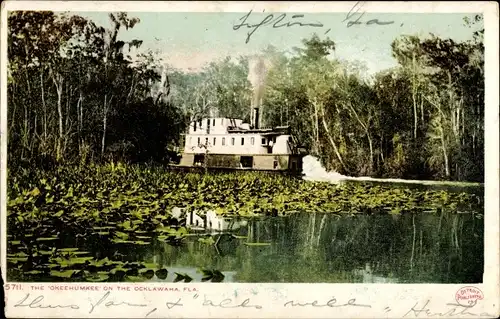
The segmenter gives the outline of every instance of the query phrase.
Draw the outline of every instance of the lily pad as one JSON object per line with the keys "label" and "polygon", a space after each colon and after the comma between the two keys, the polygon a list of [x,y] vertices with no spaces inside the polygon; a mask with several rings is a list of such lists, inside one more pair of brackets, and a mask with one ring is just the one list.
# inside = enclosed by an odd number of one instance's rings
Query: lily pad
{"label": "lily pad", "polygon": [[38,253],[42,255],[52,255],[54,252],[53,251],[39,250],[38,249]]}
{"label": "lily pad", "polygon": [[178,273],[176,271],[176,277],[174,278],[174,282],[179,282],[181,281],[186,282],[190,282],[192,281],[192,277],[188,276],[190,275]]}
{"label": "lily pad", "polygon": [[94,230],[108,230],[116,228],[115,226],[95,226],[91,228]]}
{"label": "lily pad", "polygon": [[154,270],[150,269],[147,269],[139,271],[140,275],[146,278],[146,279],[150,279],[154,277],[155,273]]}
{"label": "lily pad", "polygon": [[58,239],[58,237],[56,236],[52,236],[54,237],[40,237],[35,240],[37,241],[53,241]]}
{"label": "lily pad", "polygon": [[168,270],[166,269],[160,269],[155,272],[156,276],[160,279],[166,279],[166,278],[168,275]]}
{"label": "lily pad", "polygon": [[7,261],[14,263],[21,262],[26,262],[28,258],[29,257],[7,257]]}
{"label": "lily pad", "polygon": [[105,281],[109,279],[109,275],[108,274],[104,274],[98,273],[97,274],[88,276],[84,279],[87,281],[94,282],[101,282]]}
{"label": "lily pad", "polygon": [[79,250],[79,248],[61,248],[59,249],[58,250],[58,251],[63,252],[74,252]]}
{"label": "lily pad", "polygon": [[75,251],[71,253],[74,255],[86,255],[91,253],[87,251],[86,251]]}
{"label": "lily pad", "polygon": [[58,257],[53,259],[53,262],[57,263],[61,265],[61,267],[66,267],[79,264],[84,264],[88,262],[94,258],[92,257],[75,257],[67,259],[65,258]]}
{"label": "lily pad", "polygon": [[73,274],[76,271],[72,270],[66,270],[62,271],[52,270],[51,272],[50,270],[50,275],[55,277],[66,278],[70,278]]}
{"label": "lily pad", "polygon": [[246,242],[248,243],[244,243],[245,245],[250,246],[270,246],[271,244],[272,243],[262,242],[256,242],[250,243]]}
{"label": "lily pad", "polygon": [[244,236],[238,235],[233,234],[232,237],[238,239],[244,239],[248,238],[248,236]]}

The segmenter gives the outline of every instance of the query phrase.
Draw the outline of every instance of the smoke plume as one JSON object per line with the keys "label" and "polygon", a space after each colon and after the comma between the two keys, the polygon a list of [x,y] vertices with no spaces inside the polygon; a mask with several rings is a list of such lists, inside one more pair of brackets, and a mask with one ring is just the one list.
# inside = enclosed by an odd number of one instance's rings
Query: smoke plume
{"label": "smoke plume", "polygon": [[261,107],[261,101],[263,97],[265,88],[265,83],[267,72],[266,62],[262,56],[256,56],[249,59],[249,68],[248,79],[252,86],[253,90],[252,105],[251,104],[252,109]]}

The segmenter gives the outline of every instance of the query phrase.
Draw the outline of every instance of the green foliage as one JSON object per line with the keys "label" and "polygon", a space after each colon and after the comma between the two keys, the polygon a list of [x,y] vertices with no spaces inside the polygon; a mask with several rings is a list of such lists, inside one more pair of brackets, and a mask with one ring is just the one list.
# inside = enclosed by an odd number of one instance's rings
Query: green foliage
{"label": "green foliage", "polygon": [[[89,255],[88,247],[78,244],[81,240],[108,246],[138,247],[159,241],[180,246],[189,234],[184,224],[184,217],[173,217],[171,212],[174,207],[181,207],[202,214],[208,210],[215,210],[219,215],[248,217],[257,216],[276,216],[298,212],[340,214],[350,216],[358,214],[401,214],[418,212],[441,211],[458,212],[483,209],[482,197],[468,193],[453,193],[435,190],[413,190],[382,186],[351,183],[336,185],[320,182],[308,182],[293,178],[255,173],[214,174],[214,175],[170,172],[161,167],[117,164],[119,165],[90,165],[84,168],[76,166],[61,166],[51,171],[38,170],[30,172],[20,170],[9,174],[7,222],[8,240],[8,261],[13,269],[62,279],[101,281],[137,280],[150,278],[152,266],[146,265],[126,264],[121,254],[115,254],[113,261]],[[203,244],[214,245],[214,238],[199,238]],[[248,246],[269,246],[268,242],[248,243]],[[188,282],[192,279],[181,274],[175,280]],[[160,272],[156,275],[160,278],[165,274]],[[221,276],[214,274],[215,281]]]}
{"label": "green foliage", "polygon": [[[181,136],[189,122],[207,116],[235,117],[247,120],[250,114],[251,85],[248,80],[248,57],[228,57],[209,63],[200,72],[188,73],[164,66],[158,52],[141,50],[134,61],[129,54],[130,48],[139,48],[143,40],[122,41],[120,36],[141,21],[124,13],[110,14],[111,28],[106,29],[80,16],[40,11],[17,11],[9,14],[8,65],[9,165],[52,167],[56,164],[78,163],[83,166],[98,160],[138,162],[167,162],[177,158],[182,143]],[[302,41],[302,47],[286,53],[271,46],[262,51],[267,70],[261,115],[264,126],[290,125],[301,144],[321,160],[326,168],[343,174],[428,179],[483,180],[484,152],[484,53],[482,15],[463,20],[471,30],[472,39],[459,42],[434,36],[403,36],[394,40],[391,47],[398,66],[369,78],[365,73],[365,67],[357,61],[339,61],[334,54],[338,44],[333,40],[315,35]],[[399,142],[393,142],[397,135]]]}
{"label": "green foliage", "polygon": [[[93,165],[83,168],[61,166],[54,171],[37,171],[32,173],[30,180],[11,173],[8,206],[9,225],[15,229],[21,226],[34,228],[37,224],[76,226],[104,234],[109,233],[111,238],[121,241],[147,242],[151,239],[146,232],[156,233],[172,240],[182,240],[188,232],[169,212],[173,207],[183,207],[188,210],[205,211],[211,209],[223,215],[279,215],[296,211],[319,212],[345,212],[378,211],[383,212],[392,206],[401,204],[410,209],[460,208],[476,205],[480,198],[471,194],[458,194],[441,191],[406,191],[386,186],[373,186],[351,183],[337,185],[320,182],[308,182],[297,179],[260,173],[204,174],[170,172],[160,167],[129,165]],[[38,240],[57,240],[57,234],[49,232],[39,234]]]}
{"label": "green foliage", "polygon": [[273,62],[266,85],[266,107],[263,116],[270,124],[277,125],[291,124],[297,137],[310,152],[320,158],[326,168],[343,174],[426,179],[483,180],[484,115],[484,48],[481,35],[484,29],[479,15],[473,22],[465,21],[475,30],[473,40],[460,42],[431,35],[427,37],[403,36],[395,40],[392,45],[393,55],[400,64],[395,68],[381,72],[372,79],[365,77],[362,65],[326,58],[335,49],[335,43],[329,39],[323,40],[316,36],[303,42],[304,48],[297,49],[298,55],[290,57],[275,50],[265,52]]}
{"label": "green foliage", "polygon": [[40,11],[17,11],[10,14],[8,19],[9,31],[8,43],[9,73],[10,79],[8,87],[9,103],[9,164],[40,167],[50,167],[58,163],[78,163],[82,166],[94,160],[167,161],[174,156],[165,151],[177,143],[184,126],[181,112],[166,101],[170,89],[168,79],[163,77],[162,62],[152,52],[140,53],[133,63],[127,51],[141,46],[143,41],[136,39],[126,42],[119,39],[119,33],[134,27],[140,21],[135,18],[129,18],[126,13],[110,14],[112,28],[106,29],[80,16]]}

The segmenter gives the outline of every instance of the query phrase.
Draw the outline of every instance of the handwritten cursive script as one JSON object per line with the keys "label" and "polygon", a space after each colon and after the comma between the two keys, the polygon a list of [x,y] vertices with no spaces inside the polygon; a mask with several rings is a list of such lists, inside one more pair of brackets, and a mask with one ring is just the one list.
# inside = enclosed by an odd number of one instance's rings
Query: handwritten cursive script
{"label": "handwritten cursive script", "polygon": [[254,305],[250,304],[250,299],[248,298],[244,300],[241,302],[237,302],[235,303],[232,299],[228,298],[224,299],[219,302],[215,302],[215,303],[211,300],[210,300],[206,298],[208,297],[204,296],[203,306],[207,306],[225,308],[249,308],[262,309],[262,307],[263,306],[254,304]]}
{"label": "handwritten cursive script", "polygon": [[35,299],[30,299],[30,295],[29,292],[26,296],[15,304],[14,307],[26,307],[31,308],[48,309],[46,308],[53,309],[57,308],[66,309],[72,309],[76,310],[81,308],[77,305],[73,304],[64,305],[58,304],[48,304],[44,303],[45,296],[41,295],[40,295],[34,298]]}
{"label": "handwritten cursive script", "polygon": [[343,22],[347,22],[347,27],[350,27],[354,25],[360,25],[364,24],[369,25],[387,25],[392,24],[395,22],[393,21],[380,21],[377,19],[372,19],[366,22],[366,23],[361,21],[366,12],[364,11],[360,12],[360,11],[364,4],[364,2],[362,2],[358,1],[351,9],[347,14],[345,20],[344,18]]}
{"label": "handwritten cursive script", "polygon": [[333,307],[331,308],[340,307],[346,307],[350,306],[359,307],[364,307],[371,308],[371,306],[369,305],[361,304],[357,304],[355,298],[351,299],[346,303],[342,304],[337,304],[337,298],[333,297],[325,303],[323,304],[320,303],[316,300],[309,302],[289,301],[284,304],[284,307],[290,306],[295,307],[299,306],[300,307],[312,306],[313,307]]}
{"label": "handwritten cursive script", "polygon": [[291,16],[291,20],[285,19],[288,17],[286,13],[283,13],[275,17],[273,14],[269,14],[263,19],[260,22],[252,23],[247,22],[251,15],[254,10],[250,10],[250,11],[239,19],[241,22],[233,26],[233,30],[237,31],[238,30],[243,27],[251,30],[247,32],[247,35],[245,43],[249,42],[253,34],[261,27],[266,26],[272,25],[272,28],[279,28],[296,26],[303,27],[314,27],[319,28],[324,26],[321,22],[311,22],[297,21],[300,19],[304,18],[304,14],[295,14]]}
{"label": "handwritten cursive script", "polygon": [[[111,292],[107,291],[95,304],[89,299],[91,307],[90,306],[89,314],[93,312],[97,307],[102,306],[106,307],[107,308],[115,306],[121,306],[140,307],[146,307],[149,305],[145,304],[137,304],[129,302],[121,301],[118,302],[114,300],[109,300],[110,294],[111,296]],[[108,300],[106,303],[103,302],[107,300]]]}
{"label": "handwritten cursive script", "polygon": [[[252,16],[253,10],[250,11],[237,20],[240,20],[233,25],[233,30],[236,31],[243,28],[247,31],[245,43],[249,43],[252,36],[260,29],[264,27],[271,27],[272,29],[281,28],[298,27],[327,28],[322,22],[317,22],[305,21],[305,14],[297,14],[287,15],[286,13],[276,14],[269,14],[259,21],[260,20],[250,21],[255,16]],[[364,5],[364,2],[358,1],[350,10],[342,22],[347,22],[346,25],[348,28],[356,25],[364,25],[368,26],[373,25],[387,25],[394,24],[394,21],[381,21],[378,19],[371,19],[365,22],[363,18],[366,12],[361,10]],[[328,28],[325,33],[326,35],[332,28]]]}
{"label": "handwritten cursive script", "polygon": [[471,312],[470,311],[476,304],[476,302],[472,303],[469,305],[464,305],[457,303],[449,303],[445,305],[448,307],[446,311],[440,312],[431,310],[430,305],[430,300],[427,300],[422,304],[418,301],[402,318],[411,317],[415,318],[420,317],[444,317],[457,318],[457,316],[472,316],[476,317],[483,316],[489,316],[489,314],[483,313],[480,314]]}

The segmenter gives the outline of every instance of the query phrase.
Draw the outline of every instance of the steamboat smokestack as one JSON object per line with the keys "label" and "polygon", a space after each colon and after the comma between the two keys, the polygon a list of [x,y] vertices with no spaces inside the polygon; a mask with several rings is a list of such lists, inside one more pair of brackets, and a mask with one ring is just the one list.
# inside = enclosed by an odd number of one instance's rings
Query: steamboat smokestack
{"label": "steamboat smokestack", "polygon": [[250,124],[254,127],[252,128],[258,129],[259,127],[259,107],[254,107],[253,109],[253,113],[252,120],[253,118],[253,123]]}

